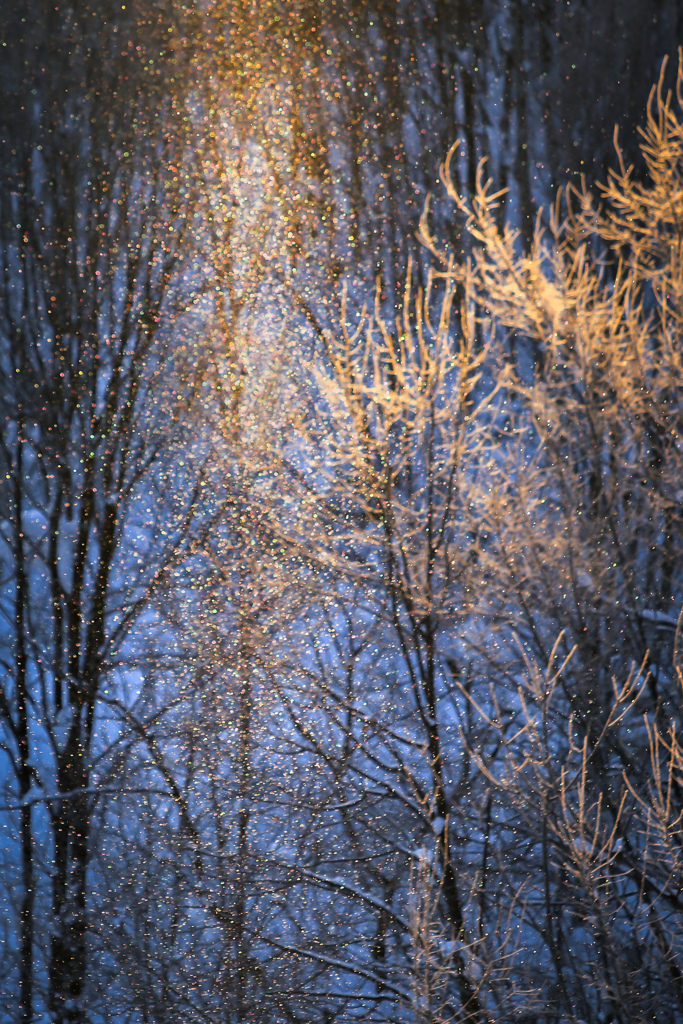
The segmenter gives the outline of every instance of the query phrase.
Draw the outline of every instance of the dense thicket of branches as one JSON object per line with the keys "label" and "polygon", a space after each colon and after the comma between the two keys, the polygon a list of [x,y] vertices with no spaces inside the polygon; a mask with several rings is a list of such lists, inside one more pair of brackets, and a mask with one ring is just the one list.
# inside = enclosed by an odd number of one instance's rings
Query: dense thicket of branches
{"label": "dense thicket of branches", "polygon": [[3,791],[7,869],[3,874],[7,939],[3,954],[5,1019],[32,1021],[43,1012],[53,1021],[85,1021],[85,984],[88,971],[88,869],[91,857],[93,792],[118,729],[108,713],[112,674],[130,658],[130,632],[180,540],[178,518],[163,499],[173,456],[196,372],[173,336],[189,298],[181,276],[188,268],[187,232],[195,191],[186,181],[194,159],[170,80],[157,87],[169,38],[176,29],[174,13],[162,26],[156,8],[107,11],[99,3],[54,7],[39,4],[6,13],[5,40],[11,55],[2,72],[5,82],[0,223],[1,506],[3,519],[1,548]]}
{"label": "dense thicket of branches", "polygon": [[[595,192],[568,187],[535,218],[559,181],[605,159],[613,121],[642,108],[661,51],[680,30],[674,0],[638,6],[629,25],[618,3],[457,2],[122,4],[27,2],[2,14],[0,239],[0,696],[2,814],[0,1017],[9,1022],[289,1022],[293,1024],[683,1021],[680,660],[683,134],[680,93],[669,95],[667,68],[650,100],[635,172],[630,127],[606,185]],[[594,58],[605,37],[616,37],[611,60]]]}
{"label": "dense thicket of branches", "polygon": [[[263,149],[286,228],[291,281],[324,320],[322,296],[340,274],[361,269],[360,291],[380,271],[388,294],[397,305],[409,255],[422,259],[413,237],[426,195],[439,184],[433,154],[443,154],[457,137],[463,142],[452,171],[460,194],[473,194],[478,160],[487,155],[495,182],[510,190],[504,213],[530,236],[537,207],[548,200],[548,189],[580,171],[603,174],[609,156],[614,123],[624,124],[629,156],[638,155],[635,126],[663,57],[681,36],[680,9],[675,0],[629,5],[610,0],[597,6],[577,0],[560,4],[550,0],[398,0],[349,3],[292,0],[221,0],[211,6],[207,23],[209,48],[202,55],[202,67],[211,71],[215,107],[233,139],[235,134]],[[461,220],[444,204],[442,227],[466,245]],[[606,60],[603,40],[611,41]]]}

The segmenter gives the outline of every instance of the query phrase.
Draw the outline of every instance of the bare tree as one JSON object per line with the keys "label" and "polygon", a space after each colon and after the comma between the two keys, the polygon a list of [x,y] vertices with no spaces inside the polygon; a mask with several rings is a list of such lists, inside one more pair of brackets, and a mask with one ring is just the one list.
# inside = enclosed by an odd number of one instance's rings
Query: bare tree
{"label": "bare tree", "polygon": [[[538,225],[531,249],[523,250],[515,233],[495,226],[496,201],[482,170],[473,207],[456,195],[446,163],[441,172],[452,197],[467,214],[477,248],[473,270],[465,273],[495,337],[522,339],[503,363],[511,407],[507,435],[523,442],[512,446],[503,435],[481,514],[487,569],[483,613],[499,642],[486,653],[496,714],[487,718],[500,732],[501,771],[490,756],[477,755],[482,769],[514,803],[500,805],[498,851],[505,864],[504,831],[523,837],[526,871],[507,861],[537,911],[521,919],[536,930],[545,951],[549,985],[539,999],[585,1019],[637,1020],[650,1011],[649,995],[656,987],[658,1012],[667,1020],[680,1019],[680,955],[674,923],[680,908],[660,863],[664,850],[676,860],[678,791],[673,772],[679,703],[676,635],[681,594],[678,570],[681,535],[676,495],[681,472],[679,447],[681,362],[677,344],[680,316],[679,223],[681,66],[675,98],[664,90],[664,71],[650,98],[641,146],[649,181],[640,185],[621,157],[598,202],[587,191],[570,191],[556,210],[547,235]],[[520,354],[529,340],[538,358],[534,373]],[[424,238],[445,267],[446,258],[424,223]]]}
{"label": "bare tree", "polygon": [[[32,27],[14,26],[26,63],[25,121],[9,126],[11,146],[1,196],[0,356],[3,373],[2,494],[3,516],[3,721],[6,757],[16,780],[10,816],[17,823],[21,852],[19,955],[20,1020],[29,1022],[45,1006],[58,1022],[85,1020],[83,997],[87,968],[87,877],[97,774],[92,763],[101,740],[101,701],[125,640],[182,532],[182,517],[169,517],[161,532],[161,488],[169,454],[194,385],[172,340],[172,325],[187,304],[180,275],[193,194],[184,181],[192,158],[176,122],[172,89],[155,91],[167,99],[152,113],[149,105],[157,83],[148,66],[162,60],[175,24],[146,9],[103,26],[101,11],[77,3],[54,14],[38,5]],[[100,99],[109,89],[109,103],[105,111]],[[41,850],[42,870],[37,871],[36,850]]]}
{"label": "bare tree", "polygon": [[[531,29],[517,8],[476,3],[463,38],[446,38],[459,4],[370,4],[353,11],[364,38],[308,4],[265,5],[252,35],[251,6],[215,4],[210,10],[107,14],[81,2],[15,32],[31,80],[6,75],[27,117],[4,119],[6,175],[0,199],[0,358],[3,370],[0,505],[2,719],[5,805],[18,858],[7,943],[22,1022],[47,1012],[57,1024],[84,1022],[86,998],[104,1014],[148,1021],[354,1021],[635,1021],[655,1011],[643,993],[657,985],[662,1019],[681,1019],[678,707],[680,332],[680,120],[662,85],[653,98],[643,146],[652,182],[640,186],[623,163],[605,188],[604,209],[586,193],[569,192],[542,233],[500,228],[499,199],[475,167],[487,134],[476,126],[488,87],[475,77],[488,45],[510,58],[509,129],[508,177],[516,216],[533,206],[534,108],[510,55],[534,48],[555,24],[549,10]],[[441,170],[458,216],[446,227],[442,200],[435,220],[458,247],[451,253],[425,214],[418,263],[399,206],[428,188],[415,131],[425,122],[435,138],[464,124],[468,143]],[[358,312],[358,286],[345,293],[339,331],[332,330],[334,303],[311,292],[311,264],[328,285],[353,265],[383,270],[371,314]],[[179,68],[208,24],[213,78],[180,110]],[[302,342],[288,335],[304,323],[316,334],[318,355],[299,373]],[[256,91],[236,64],[235,38],[260,75]],[[287,316],[263,314],[275,297]],[[187,144],[203,124],[200,152]],[[303,24],[312,46],[296,49]]]}
{"label": "bare tree", "polygon": [[280,860],[295,872],[283,905],[298,926],[286,940],[275,928],[264,939],[302,965],[315,965],[298,994],[313,1016],[415,1019],[638,1020],[653,1011],[649,993],[655,990],[663,1020],[680,1020],[677,733],[678,494],[680,398],[678,212],[681,130],[673,100],[660,85],[652,96],[642,150],[652,178],[641,186],[623,164],[609,179],[602,208],[586,193],[571,193],[527,252],[513,228],[498,228],[496,202],[481,170],[474,205],[459,196],[444,165],[443,181],[468,221],[476,245],[472,263],[458,263],[436,240],[423,219],[423,238],[438,262],[426,294],[408,287],[403,317],[387,325],[378,302],[373,318],[326,340],[326,359],[311,368],[311,384],[283,444],[276,535],[311,596],[304,628],[292,624],[291,665],[274,684],[284,715],[280,743],[305,782],[291,797],[309,825],[297,846]]}

